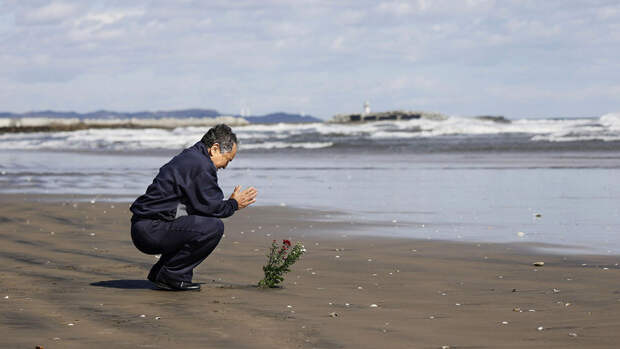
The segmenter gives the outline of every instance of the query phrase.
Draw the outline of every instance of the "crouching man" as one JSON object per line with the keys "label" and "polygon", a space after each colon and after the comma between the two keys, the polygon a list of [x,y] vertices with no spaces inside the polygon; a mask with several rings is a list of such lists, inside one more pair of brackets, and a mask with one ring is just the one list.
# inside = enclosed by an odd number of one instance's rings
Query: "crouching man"
{"label": "crouching man", "polygon": [[147,278],[161,289],[182,291],[187,290],[200,290],[200,284],[192,282],[193,269],[203,261],[217,246],[224,232],[224,225],[220,219],[233,215],[237,210],[245,208],[256,201],[257,191],[251,187],[245,190],[237,186],[229,199],[225,200],[217,179],[217,170],[225,168],[234,158],[237,152],[237,138],[229,126],[221,124],[210,129],[199,142],[184,150],[161,168],[144,195],[137,198],[130,209],[133,214],[131,221],[131,235],[134,245],[142,252],[148,254],[161,254],[159,261],[152,267]]}

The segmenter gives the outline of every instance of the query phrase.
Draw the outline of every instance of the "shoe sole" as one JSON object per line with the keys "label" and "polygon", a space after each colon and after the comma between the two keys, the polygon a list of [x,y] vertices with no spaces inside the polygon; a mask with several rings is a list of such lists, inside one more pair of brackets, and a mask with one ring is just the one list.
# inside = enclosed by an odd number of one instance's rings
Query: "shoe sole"
{"label": "shoe sole", "polygon": [[160,289],[173,291],[174,289],[165,284],[155,281],[151,281],[154,285]]}
{"label": "shoe sole", "polygon": [[169,291],[200,291],[201,289],[202,288],[187,289],[183,289],[173,288],[166,284],[160,282],[154,281],[150,281],[156,286],[161,289]]}

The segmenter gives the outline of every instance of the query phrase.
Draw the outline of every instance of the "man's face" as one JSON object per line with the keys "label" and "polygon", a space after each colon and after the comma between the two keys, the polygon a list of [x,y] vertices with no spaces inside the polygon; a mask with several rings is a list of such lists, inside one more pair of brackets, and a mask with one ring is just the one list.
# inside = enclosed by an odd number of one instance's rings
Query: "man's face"
{"label": "man's face", "polygon": [[209,150],[209,154],[212,161],[217,169],[225,169],[229,163],[233,160],[236,155],[237,149],[237,144],[233,142],[233,147],[230,152],[222,153],[219,144],[215,143]]}

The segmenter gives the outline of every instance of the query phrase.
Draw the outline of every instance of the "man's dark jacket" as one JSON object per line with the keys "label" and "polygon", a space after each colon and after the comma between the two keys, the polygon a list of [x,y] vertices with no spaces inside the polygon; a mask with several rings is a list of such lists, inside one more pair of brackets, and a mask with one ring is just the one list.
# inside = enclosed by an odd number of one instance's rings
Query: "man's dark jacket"
{"label": "man's dark jacket", "polygon": [[221,218],[230,217],[238,208],[237,200],[232,199],[224,200],[224,195],[217,182],[217,170],[209,156],[207,147],[200,141],[191,147],[186,149],[162,167],[152,183],[147,189],[145,194],[136,199],[130,208],[135,217],[171,221],[175,219],[179,204],[184,205],[189,215],[197,215]]}

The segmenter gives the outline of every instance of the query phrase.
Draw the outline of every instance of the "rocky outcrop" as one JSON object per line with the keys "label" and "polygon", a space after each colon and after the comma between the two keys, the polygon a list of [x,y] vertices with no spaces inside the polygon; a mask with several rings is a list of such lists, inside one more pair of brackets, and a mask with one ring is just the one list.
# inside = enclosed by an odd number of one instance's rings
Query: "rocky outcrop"
{"label": "rocky outcrop", "polygon": [[336,123],[363,122],[379,121],[398,120],[407,120],[424,118],[426,119],[443,120],[447,118],[445,115],[433,112],[417,111],[406,111],[398,110],[396,111],[377,112],[365,114],[339,114],[334,116],[329,122]]}

